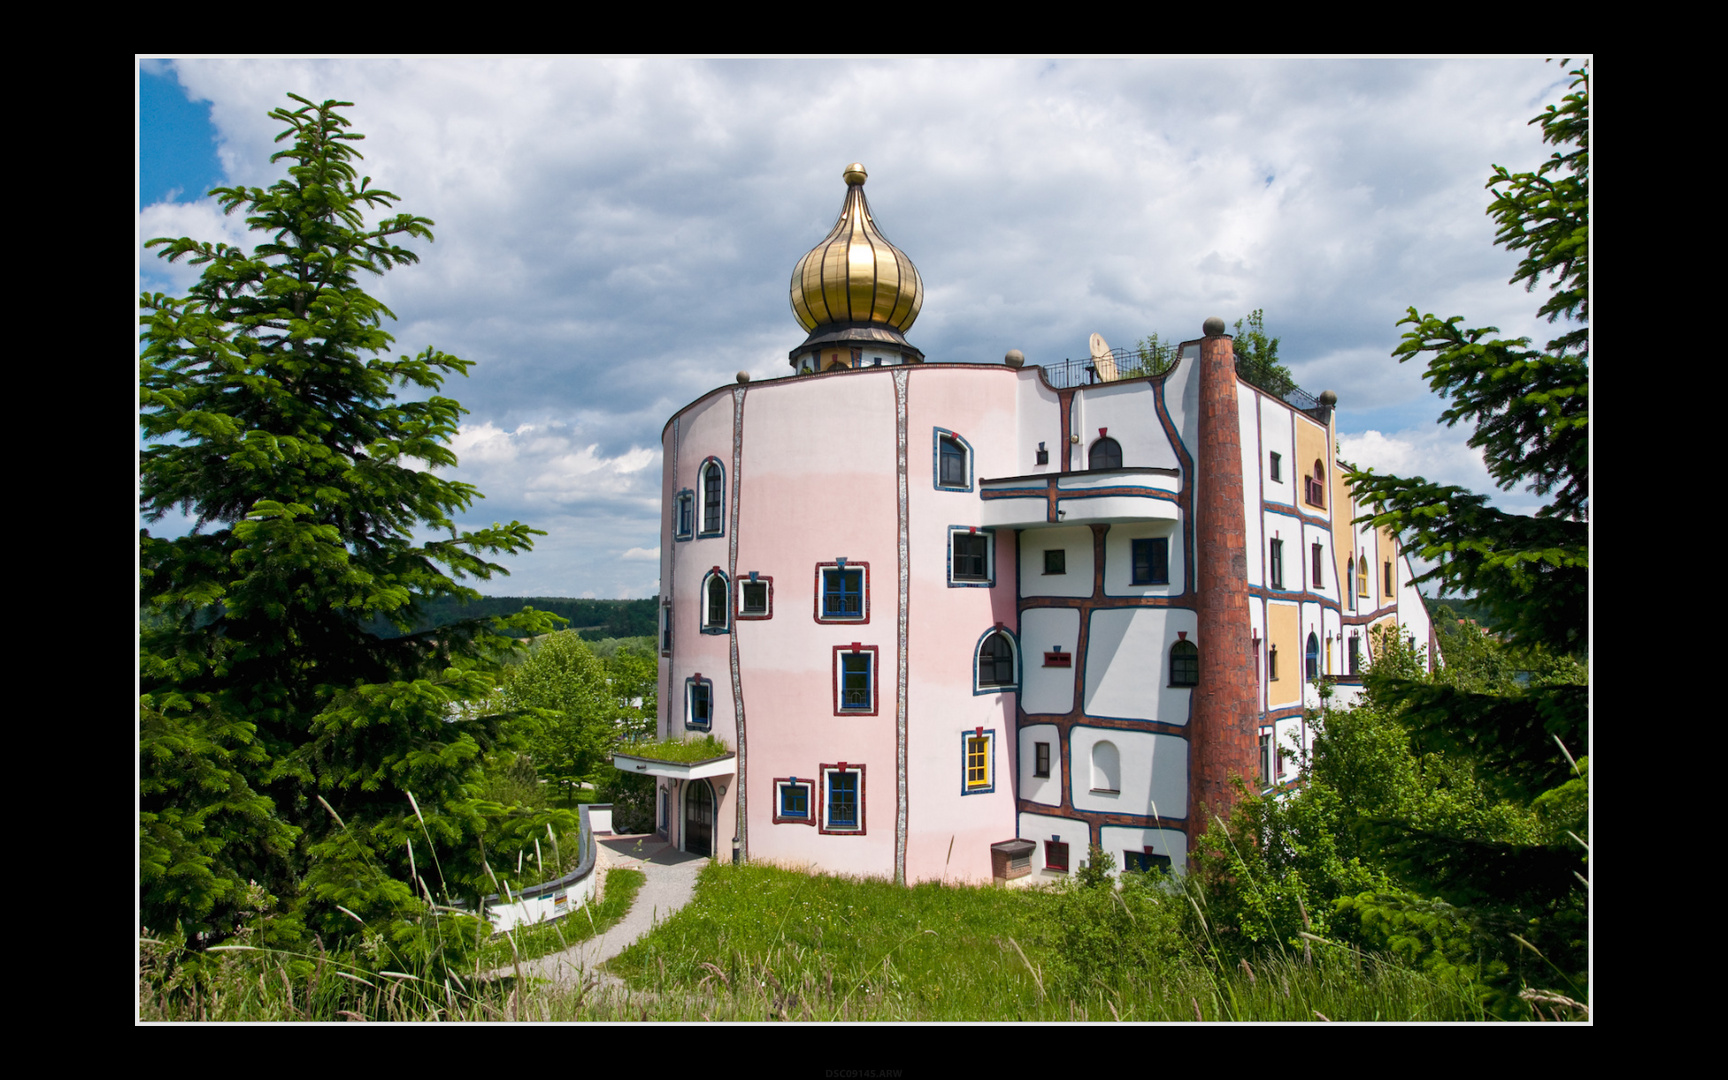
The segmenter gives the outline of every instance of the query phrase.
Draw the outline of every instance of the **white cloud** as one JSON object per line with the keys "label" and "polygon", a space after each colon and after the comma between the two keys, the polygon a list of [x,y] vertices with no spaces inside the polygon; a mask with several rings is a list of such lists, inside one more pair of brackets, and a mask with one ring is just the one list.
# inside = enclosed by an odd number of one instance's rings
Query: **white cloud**
{"label": "white cloud", "polygon": [[625,551],[619,558],[628,561],[647,561],[658,562],[660,557],[660,550],[657,546],[653,548],[633,547]]}
{"label": "white cloud", "polygon": [[[1338,392],[1344,441],[1435,478],[1489,490],[1479,459],[1460,449],[1466,432],[1422,427],[1441,411],[1414,366],[1390,360],[1408,306],[1543,339],[1533,297],[1506,283],[1517,257],[1495,248],[1483,187],[1492,162],[1529,169],[1547,155],[1528,119],[1563,93],[1564,73],[1538,59],[1413,61],[1107,60],[870,60],[835,69],[828,61],[433,59],[175,61],[179,81],[210,107],[228,183],[268,186],[284,91],[349,101],[364,175],[401,198],[394,210],[433,218],[437,243],[409,242],[422,262],[361,284],[397,312],[397,354],[435,346],[476,365],[442,390],[472,411],[457,440],[458,478],[487,493],[475,519],[521,519],[549,532],[504,591],[532,578],[543,595],[653,595],[645,561],[616,556],[658,542],[660,429],[674,411],[745,369],[757,379],[780,375],[803,334],[787,310],[787,274],[827,231],[843,200],[842,166],[862,159],[877,225],[918,264],[929,291],[910,339],[933,360],[995,362],[1012,346],[1037,364],[1083,354],[1091,331],[1126,345],[1151,332],[1191,338],[1209,314],[1232,320],[1259,306],[1303,387]],[[145,208],[139,233],[237,241],[244,221],[202,201]],[[193,272],[161,269],[140,249],[144,287],[184,290]]]}

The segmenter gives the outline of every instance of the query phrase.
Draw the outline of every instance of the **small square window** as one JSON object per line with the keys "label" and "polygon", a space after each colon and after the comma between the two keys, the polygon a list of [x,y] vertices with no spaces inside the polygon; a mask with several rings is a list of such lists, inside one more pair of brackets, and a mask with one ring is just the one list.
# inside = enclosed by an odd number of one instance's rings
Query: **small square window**
{"label": "small square window", "polygon": [[774,819],[775,823],[815,824],[813,790],[814,782],[809,779],[791,778],[775,779],[776,794]]}
{"label": "small square window", "polygon": [[985,529],[954,527],[950,531],[950,552],[949,585],[993,585],[993,531]]}
{"label": "small square window", "polygon": [[1049,575],[1062,575],[1066,574],[1065,565],[1065,549],[1046,549],[1044,553],[1044,574]]}
{"label": "small square window", "polygon": [[771,591],[772,579],[758,575],[753,577],[741,577],[736,584],[736,590],[738,594],[738,619],[768,619],[771,615]]}
{"label": "small square window", "polygon": [[818,565],[817,572],[816,621],[821,622],[854,622],[867,623],[869,619],[868,586],[868,563],[838,562]]}
{"label": "small square window", "polygon": [[1070,869],[1069,856],[1069,844],[1056,840],[1050,840],[1044,842],[1045,854],[1045,869],[1067,873]]}
{"label": "small square window", "polygon": [[1051,744],[1047,742],[1035,742],[1034,747],[1034,776],[1038,778],[1049,778],[1051,773]]}
{"label": "small square window", "polygon": [[1169,584],[1169,541],[1167,537],[1158,537],[1132,540],[1132,568],[1131,585]]}
{"label": "small square window", "polygon": [[994,732],[979,729],[962,735],[963,763],[963,777],[962,794],[988,793],[994,790],[992,745]]}
{"label": "small square window", "polygon": [[836,765],[823,765],[823,799],[821,832],[826,833],[864,834],[865,828],[864,765],[850,765],[843,762]]}
{"label": "small square window", "polygon": [[854,645],[834,646],[835,668],[835,715],[876,715],[876,666],[877,646]]}
{"label": "small square window", "polygon": [[1272,451],[1269,455],[1269,479],[1274,482],[1281,482],[1281,457],[1279,453]]}

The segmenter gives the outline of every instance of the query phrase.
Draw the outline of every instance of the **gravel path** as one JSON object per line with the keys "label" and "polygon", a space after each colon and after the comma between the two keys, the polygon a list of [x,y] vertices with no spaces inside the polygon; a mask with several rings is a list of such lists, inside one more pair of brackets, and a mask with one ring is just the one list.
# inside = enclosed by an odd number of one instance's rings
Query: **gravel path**
{"label": "gravel path", "polygon": [[[598,976],[601,987],[623,985],[615,976],[595,970],[691,900],[699,871],[711,860],[678,851],[653,835],[607,837],[598,839],[597,874],[614,867],[641,869],[647,877],[628,913],[616,924],[602,934],[563,951],[522,963],[523,976],[577,985],[590,975]],[[492,974],[499,976],[514,974],[512,970],[502,969]],[[586,919],[580,912],[573,912],[568,919]]]}

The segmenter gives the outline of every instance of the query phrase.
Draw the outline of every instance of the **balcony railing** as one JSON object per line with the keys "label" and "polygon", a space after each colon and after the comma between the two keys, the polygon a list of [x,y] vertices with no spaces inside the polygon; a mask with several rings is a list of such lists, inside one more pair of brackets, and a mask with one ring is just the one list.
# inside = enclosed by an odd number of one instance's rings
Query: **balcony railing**
{"label": "balcony railing", "polygon": [[[1051,386],[1060,389],[1165,374],[1176,365],[1175,353],[1155,355],[1133,348],[1112,349],[1108,363],[1090,358],[1063,361],[1044,366],[1045,377]],[[1319,415],[1323,408],[1316,397],[1299,388],[1286,372],[1237,357],[1236,370],[1240,377],[1302,411]],[[1198,359],[1198,345],[1190,344],[1183,355],[1190,360]]]}

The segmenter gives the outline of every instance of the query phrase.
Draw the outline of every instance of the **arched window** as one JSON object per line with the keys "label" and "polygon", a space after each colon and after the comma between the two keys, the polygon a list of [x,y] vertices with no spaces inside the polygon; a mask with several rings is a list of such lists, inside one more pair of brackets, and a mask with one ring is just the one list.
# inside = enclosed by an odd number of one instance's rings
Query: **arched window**
{"label": "arched window", "polygon": [[1093,745],[1091,757],[1091,782],[1092,790],[1106,792],[1118,792],[1120,788],[1120,770],[1118,749],[1109,741],[1100,741]]}
{"label": "arched window", "polygon": [[1106,437],[1101,437],[1092,446],[1089,453],[1088,467],[1092,470],[1121,468],[1123,459],[1120,445],[1116,440]]}
{"label": "arched window", "polygon": [[977,684],[979,689],[1002,688],[1012,688],[1016,685],[1015,658],[1013,644],[1007,633],[1000,631],[987,632],[979,646],[976,661]]}
{"label": "arched window", "polygon": [[1317,459],[1314,466],[1313,475],[1304,478],[1305,498],[1306,502],[1317,507],[1322,507],[1326,504],[1324,500],[1325,480],[1325,468],[1323,460]]}
{"label": "arched window", "polygon": [[1320,677],[1320,650],[1319,641],[1316,634],[1311,632],[1307,639],[1306,658],[1306,678],[1311,681]]}
{"label": "arched window", "polygon": [[1199,651],[1194,643],[1184,640],[1179,640],[1172,647],[1170,653],[1170,685],[1175,687],[1194,686],[1198,685],[1199,667]]}
{"label": "arched window", "polygon": [[701,628],[704,633],[723,633],[729,628],[729,588],[725,576],[717,570],[710,572],[703,583]]}
{"label": "arched window", "polygon": [[723,472],[718,462],[711,460],[704,465],[702,473],[702,500],[703,510],[702,533],[706,535],[722,532]]}

